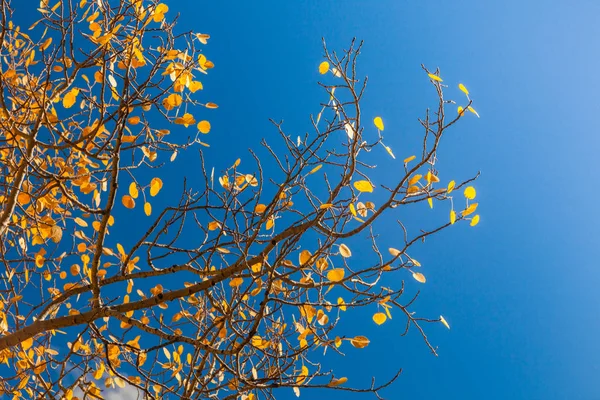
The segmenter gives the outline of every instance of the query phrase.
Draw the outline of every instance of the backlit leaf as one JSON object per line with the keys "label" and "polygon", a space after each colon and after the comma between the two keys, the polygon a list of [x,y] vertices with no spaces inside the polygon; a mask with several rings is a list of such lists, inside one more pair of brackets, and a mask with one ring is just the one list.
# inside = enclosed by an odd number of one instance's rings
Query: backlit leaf
{"label": "backlit leaf", "polygon": [[467,216],[475,212],[478,206],[478,203],[472,203],[462,212],[463,216]]}
{"label": "backlit leaf", "polygon": [[151,180],[150,187],[150,195],[153,197],[157,195],[161,189],[163,185],[163,183],[161,179],[157,177],[156,177]]}
{"label": "backlit leaf", "polygon": [[347,245],[343,244],[342,243],[339,247],[340,255],[345,258],[347,258],[351,257],[352,254],[350,249],[349,249]]}
{"label": "backlit leaf", "polygon": [[426,281],[426,280],[425,276],[421,273],[417,272],[413,272],[412,275],[414,279],[421,283],[425,283]]}
{"label": "backlit leaf", "polygon": [[428,76],[433,80],[439,82],[443,82],[443,81],[439,76],[429,73]]}
{"label": "backlit leaf", "polygon": [[350,339],[351,344],[355,347],[358,348],[362,348],[367,347],[370,342],[368,338],[364,336],[355,336],[354,338]]}
{"label": "backlit leaf", "polygon": [[135,203],[134,199],[130,196],[128,195],[124,195],[122,198],[122,203],[125,207],[129,209],[133,209],[135,207]]}
{"label": "backlit leaf", "polygon": [[475,215],[472,219],[470,225],[471,226],[475,226],[479,223],[480,217],[479,215]]}
{"label": "backlit leaf", "polygon": [[387,319],[387,317],[385,313],[379,312],[373,315],[373,321],[378,325],[380,325],[384,323]]}
{"label": "backlit leaf", "polygon": [[260,214],[264,213],[264,212],[266,209],[266,205],[262,204],[257,204],[254,210],[255,213]]}
{"label": "backlit leaf", "polygon": [[354,181],[354,186],[358,191],[363,192],[367,192],[369,193],[373,192],[373,187],[371,183],[369,181],[365,180]]}
{"label": "backlit leaf", "polygon": [[328,72],[329,70],[329,66],[330,66],[328,62],[327,61],[323,61],[319,66],[319,72],[320,74],[324,74]]}
{"label": "backlit leaf", "polygon": [[152,207],[150,203],[149,202],[145,202],[144,207],[144,212],[146,216],[150,216],[152,212]]}
{"label": "backlit leaf", "polygon": [[450,215],[450,223],[453,224],[455,223],[456,219],[456,212],[453,210],[451,210]]}
{"label": "backlit leaf", "polygon": [[443,316],[440,315],[440,322],[448,329],[450,329],[450,327],[448,323]]}
{"label": "backlit leaf", "polygon": [[139,194],[136,183],[134,182],[132,182],[129,187],[129,194],[133,199],[137,199]]}
{"label": "backlit leaf", "polygon": [[471,106],[467,106],[469,107],[467,108],[471,113],[475,114],[478,118],[480,117],[476,110]]}
{"label": "backlit leaf", "polygon": [[469,92],[465,86],[464,86],[461,82],[458,86],[460,90],[468,96],[469,94]]}
{"label": "backlit leaf", "polygon": [[309,374],[308,368],[304,365],[303,365],[301,369],[301,373],[297,376],[296,380],[296,384],[300,385],[301,384],[305,381]]}
{"label": "backlit leaf", "polygon": [[464,195],[467,199],[472,200],[476,197],[476,191],[474,187],[470,186],[464,189]]}
{"label": "backlit leaf", "polygon": [[68,109],[69,108],[70,108],[76,103],[77,97],[79,93],[79,89],[75,88],[73,88],[63,96],[63,107]]}
{"label": "backlit leaf", "polygon": [[381,117],[377,116],[379,117],[375,117],[373,123],[374,121],[374,124],[377,128],[378,130],[383,131],[384,131],[384,125],[382,120]]}
{"label": "backlit leaf", "polygon": [[312,254],[307,250],[302,250],[299,256],[299,262],[300,266],[304,267],[308,263],[311,258]]}
{"label": "backlit leaf", "polygon": [[328,270],[327,276],[328,280],[332,282],[338,282],[344,279],[345,271],[343,268],[337,268],[329,271]]}
{"label": "backlit leaf", "polygon": [[451,181],[450,181],[447,187],[447,193],[450,194],[454,189],[455,185],[455,181],[453,180]]}
{"label": "backlit leaf", "polygon": [[208,134],[209,133],[211,128],[211,124],[208,121],[204,120],[198,123],[197,127],[200,132],[204,134]]}
{"label": "backlit leaf", "polygon": [[221,228],[221,224],[217,221],[211,221],[208,225],[208,227],[209,231],[213,231]]}
{"label": "backlit leaf", "polygon": [[405,163],[405,164],[410,162],[416,158],[416,157],[417,156],[413,155],[409,157],[408,157],[402,161]]}
{"label": "backlit leaf", "polygon": [[312,174],[318,171],[322,168],[322,164],[320,164],[316,166],[308,173],[311,174]]}
{"label": "backlit leaf", "polygon": [[394,248],[389,248],[388,250],[390,254],[394,257],[397,257],[401,255],[403,253],[399,250]]}
{"label": "backlit leaf", "polygon": [[343,384],[347,382],[348,378],[347,377],[343,377],[338,379],[334,378],[326,385],[330,387],[335,387]]}

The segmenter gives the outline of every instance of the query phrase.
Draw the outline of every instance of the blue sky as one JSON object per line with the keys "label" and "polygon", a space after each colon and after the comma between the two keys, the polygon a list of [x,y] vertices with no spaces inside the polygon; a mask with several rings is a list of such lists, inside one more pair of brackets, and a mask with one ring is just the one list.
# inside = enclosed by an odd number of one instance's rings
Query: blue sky
{"label": "blue sky", "polygon": [[[600,3],[593,1],[426,1],[266,1],[254,2],[224,2],[170,1],[170,13],[181,12],[180,26],[212,35],[205,53],[217,66],[205,80],[204,95],[221,106],[211,114],[210,160],[228,165],[247,149],[256,147],[261,138],[275,133],[267,118],[284,119],[290,130],[306,131],[308,114],[317,112],[322,95],[316,84],[322,52],[319,38],[324,37],[331,49],[342,50],[354,36],[365,41],[358,71],[370,77],[368,93],[363,106],[368,116],[382,115],[386,124],[386,141],[400,157],[407,155],[403,148],[418,131],[417,118],[436,99],[419,64],[439,68],[453,98],[460,98],[455,84],[462,81],[470,90],[481,119],[467,118],[444,139],[441,164],[445,175],[464,177],[479,170],[483,173],[476,184],[482,219],[477,228],[458,227],[439,236],[420,249],[419,261],[427,267],[427,281],[417,308],[419,315],[445,315],[453,327],[450,331],[434,325],[427,330],[433,343],[439,347],[439,357],[433,357],[415,335],[400,339],[401,321],[365,328],[373,341],[368,348],[349,352],[345,359],[332,357],[329,366],[343,369],[354,382],[367,384],[372,374],[385,379],[399,366],[405,369],[399,381],[384,394],[387,398],[538,399],[600,399],[600,388],[594,383],[598,375],[599,275],[597,271],[599,210],[596,206],[598,165],[595,152],[600,146],[595,119],[599,107],[598,48]],[[355,398],[344,393],[311,392],[302,397],[340,399]],[[281,392],[281,398],[294,398],[291,392]]]}

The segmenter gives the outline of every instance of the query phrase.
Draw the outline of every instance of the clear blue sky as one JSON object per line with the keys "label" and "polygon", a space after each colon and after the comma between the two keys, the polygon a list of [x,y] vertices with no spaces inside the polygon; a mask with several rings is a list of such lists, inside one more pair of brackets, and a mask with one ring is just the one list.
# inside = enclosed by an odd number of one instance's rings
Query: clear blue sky
{"label": "clear blue sky", "polygon": [[[384,394],[387,398],[536,399],[599,399],[599,280],[598,262],[597,151],[600,141],[595,120],[599,110],[598,49],[600,1],[426,1],[406,0],[370,1],[170,1],[170,14],[180,12],[183,27],[212,35],[205,53],[217,66],[205,80],[205,96],[221,106],[210,117],[213,127],[210,136],[212,161],[221,159],[224,166],[274,132],[267,118],[284,119],[288,127],[304,132],[309,113],[316,113],[322,94],[316,85],[321,54],[320,37],[325,37],[330,48],[340,50],[354,37],[366,41],[359,69],[371,79],[365,105],[369,115],[382,115],[386,123],[386,140],[400,156],[407,136],[417,134],[417,119],[434,98],[419,64],[434,68],[439,66],[447,83],[463,82],[470,90],[482,119],[467,119],[445,139],[442,161],[445,174],[462,177],[481,169],[482,174],[477,184],[482,220],[477,228],[459,227],[441,235],[420,250],[419,261],[427,266],[428,281],[416,309],[420,315],[445,315],[453,327],[449,332],[440,325],[429,327],[430,340],[439,347],[439,358],[431,356],[415,335],[400,339],[401,320],[365,328],[373,343],[364,350],[349,351],[346,358],[332,358],[329,365],[344,372],[355,383],[367,384],[371,375],[387,378],[397,367],[405,368],[401,379]],[[358,398],[344,393],[303,392],[302,397],[339,399]],[[290,390],[279,398],[294,398]]]}

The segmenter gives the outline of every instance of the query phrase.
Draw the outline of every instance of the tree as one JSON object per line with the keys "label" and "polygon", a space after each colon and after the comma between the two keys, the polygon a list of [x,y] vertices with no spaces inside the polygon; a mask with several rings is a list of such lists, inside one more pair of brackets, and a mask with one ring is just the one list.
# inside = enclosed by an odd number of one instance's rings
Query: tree
{"label": "tree", "polygon": [[[1,9],[2,26],[1,123],[0,250],[4,267],[0,297],[0,393],[18,398],[101,398],[104,388],[133,386],[148,398],[270,398],[276,388],[317,387],[376,393],[397,378],[361,390],[328,370],[325,361],[314,358],[316,348],[341,353],[347,347],[366,348],[369,338],[335,328],[348,309],[364,307],[373,311],[373,323],[381,325],[397,311],[406,321],[406,332],[414,326],[435,355],[421,325],[446,320],[417,317],[409,309],[419,294],[406,297],[404,280],[385,281],[385,276],[412,277],[411,286],[426,282],[410,249],[416,243],[457,223],[478,224],[472,179],[442,185],[435,166],[441,137],[469,111],[475,114],[465,86],[459,87],[468,97],[457,113],[447,112],[440,72],[425,70],[437,95],[437,108],[420,120],[424,132],[421,153],[404,159],[389,182],[373,182],[369,151],[382,147],[395,159],[392,150],[383,143],[384,124],[380,116],[365,123],[360,106],[367,81],[355,73],[361,44],[355,42],[339,56],[324,45],[324,60],[319,66],[327,101],[311,122],[313,131],[295,139],[287,134],[282,123],[273,121],[280,142],[262,141],[262,152],[250,151],[250,167],[238,160],[216,176],[199,152],[200,189],[186,185],[176,202],[162,191],[161,163],[174,160],[179,152],[203,144],[200,138],[211,130],[203,115],[217,104],[196,100],[200,77],[214,66],[199,49],[208,42],[209,35],[176,32],[165,4],[147,0],[41,1],[38,21],[26,32],[13,24],[11,4],[4,0]],[[398,222],[404,236],[395,248],[379,249],[376,222],[424,202],[448,207],[449,218],[433,228],[409,228]],[[118,237],[133,236],[135,228],[113,216],[119,208],[146,214],[148,223],[129,249],[118,243]],[[359,250],[372,264],[353,263],[352,238],[368,239]],[[188,141],[169,133],[168,127],[195,131]],[[164,195],[170,206],[152,209],[150,200]],[[467,204],[454,210],[452,200],[455,194]]]}

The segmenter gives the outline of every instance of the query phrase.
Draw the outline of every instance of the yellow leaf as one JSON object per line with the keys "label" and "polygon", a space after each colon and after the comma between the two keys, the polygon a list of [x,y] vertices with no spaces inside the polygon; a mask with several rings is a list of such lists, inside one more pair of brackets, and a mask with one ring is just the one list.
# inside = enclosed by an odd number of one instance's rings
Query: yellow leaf
{"label": "yellow leaf", "polygon": [[161,189],[163,185],[163,183],[161,179],[157,177],[156,177],[151,180],[150,187],[150,195],[153,197],[157,195]]}
{"label": "yellow leaf", "polygon": [[474,187],[470,186],[464,189],[464,195],[467,199],[472,200],[476,197],[476,191]]}
{"label": "yellow leaf", "polygon": [[195,120],[192,114],[188,113],[186,113],[181,117],[176,118],[174,122],[175,124],[184,125],[186,128],[191,125],[195,124]]}
{"label": "yellow leaf", "polygon": [[262,204],[258,204],[255,208],[254,211],[255,213],[260,214],[264,213],[264,212],[266,209],[266,205]]}
{"label": "yellow leaf", "polygon": [[461,82],[458,86],[460,90],[468,96],[469,94],[469,92],[465,86],[464,86]]}
{"label": "yellow leaf", "polygon": [[390,155],[394,160],[395,158],[395,156],[392,151],[390,147],[388,146],[384,146],[386,150]]}
{"label": "yellow leaf", "polygon": [[320,209],[327,209],[332,207],[334,205],[330,203],[325,203],[320,205]]}
{"label": "yellow leaf", "polygon": [[310,174],[312,174],[318,171],[322,168],[322,164],[321,164],[319,165],[318,165],[312,169],[309,173]]}
{"label": "yellow leaf", "polygon": [[137,199],[139,194],[136,183],[134,182],[132,182],[129,187],[129,194],[133,199]]}
{"label": "yellow leaf", "polygon": [[309,261],[311,258],[312,254],[307,250],[302,250],[299,256],[299,260],[300,266],[304,267]]}
{"label": "yellow leaf", "polygon": [[431,197],[429,197],[428,199],[427,197],[427,201],[428,203],[430,208],[432,209],[433,207],[433,202]]}
{"label": "yellow leaf", "polygon": [[450,329],[450,327],[448,323],[443,316],[440,315],[440,322],[448,329]]}
{"label": "yellow leaf", "polygon": [[271,230],[274,226],[274,222],[275,220],[273,216],[269,217],[265,225],[265,227],[267,230]]}
{"label": "yellow leaf", "polygon": [[450,215],[450,223],[453,224],[455,223],[456,219],[456,212],[453,210],[451,210]]}
{"label": "yellow leaf", "polygon": [[221,225],[218,221],[211,221],[208,225],[208,227],[209,231],[213,231],[219,229],[220,229]]}
{"label": "yellow leaf", "polygon": [[324,258],[320,258],[316,260],[316,265],[319,270],[322,271],[326,270],[328,268],[328,264],[327,259]]}
{"label": "yellow leaf", "polygon": [[408,156],[405,160],[404,158],[404,162],[405,164],[410,162],[416,158],[416,157],[417,156],[413,155],[409,157]]}
{"label": "yellow leaf", "polygon": [[21,344],[24,351],[28,350],[33,344],[33,338],[29,338],[29,339],[24,340]]}
{"label": "yellow leaf", "polygon": [[414,279],[421,283],[425,283],[426,281],[426,280],[425,276],[421,273],[417,272],[413,272],[412,274]]}
{"label": "yellow leaf", "polygon": [[370,193],[373,192],[373,188],[372,184],[368,181],[364,180],[362,180],[354,182],[354,186],[358,191],[362,192],[366,192]]}
{"label": "yellow leaf", "polygon": [[358,348],[362,348],[367,347],[370,342],[368,338],[364,336],[357,336],[349,340],[354,347]]}
{"label": "yellow leaf", "polygon": [[394,248],[389,248],[388,250],[390,254],[394,257],[397,257],[401,255],[403,253],[399,250]]}
{"label": "yellow leaf", "polygon": [[422,175],[420,174],[416,174],[409,180],[408,185],[411,186],[415,185],[422,177]]}
{"label": "yellow leaf", "polygon": [[379,312],[373,315],[373,321],[378,325],[380,325],[384,323],[387,319],[387,318],[386,314]]}
{"label": "yellow leaf", "polygon": [[355,217],[357,216],[357,213],[355,207],[353,203],[350,203],[349,205],[349,209],[352,215]]}
{"label": "yellow leaf", "polygon": [[147,201],[144,205],[144,211],[146,215],[146,216],[150,216],[152,212],[152,207],[150,203],[148,202]]}
{"label": "yellow leaf", "polygon": [[343,268],[336,268],[338,269],[333,269],[328,272],[327,275],[328,280],[332,282],[338,282],[344,279],[345,271]]}
{"label": "yellow leaf", "polygon": [[374,124],[377,128],[378,130],[383,131],[384,131],[384,125],[382,120],[380,116],[374,118]]}
{"label": "yellow leaf", "polygon": [[74,222],[78,225],[82,227],[87,227],[88,225],[88,223],[86,221],[79,217],[78,217],[74,219]]}
{"label": "yellow leaf", "polygon": [[462,212],[463,216],[467,216],[471,214],[476,211],[477,207],[478,207],[478,203],[472,203]]}
{"label": "yellow leaf", "polygon": [[296,379],[296,384],[299,385],[303,383],[305,381],[308,376],[309,372],[307,367],[303,365],[301,369],[301,373],[300,374]]}
{"label": "yellow leaf", "polygon": [[472,219],[470,225],[471,226],[475,226],[479,223],[480,217],[479,215],[475,215]]}
{"label": "yellow leaf", "polygon": [[204,134],[208,134],[209,133],[211,128],[211,124],[208,121],[204,120],[198,123],[197,127],[200,132]]}
{"label": "yellow leaf", "polygon": [[229,283],[229,286],[232,287],[237,287],[243,284],[243,278],[239,277],[234,277],[236,278],[231,279]]}
{"label": "yellow leaf", "polygon": [[459,115],[459,116],[463,116],[464,114],[464,108],[462,106],[458,106],[457,111]]}
{"label": "yellow leaf", "polygon": [[429,73],[428,76],[433,80],[439,82],[443,82],[443,81],[439,76]]}
{"label": "yellow leaf", "polygon": [[472,106],[468,106],[468,108],[467,109],[474,114],[479,118],[480,117],[479,115]]}
{"label": "yellow leaf", "polygon": [[133,209],[135,207],[135,203],[134,199],[130,196],[128,195],[124,195],[122,198],[122,203],[125,207],[129,209]]}
{"label": "yellow leaf", "polygon": [[218,108],[218,105],[214,103],[210,102],[209,102],[205,104],[205,107],[210,109],[214,109]]}
{"label": "yellow leaf", "polygon": [[350,249],[345,244],[341,244],[339,247],[339,251],[341,256],[345,258],[347,258],[351,257],[352,254]]}
{"label": "yellow leaf", "polygon": [[139,124],[140,120],[140,117],[138,116],[133,116],[128,119],[128,123],[132,125],[136,125]]}
{"label": "yellow leaf", "polygon": [[340,310],[342,311],[346,311],[347,307],[346,308],[346,304],[342,297],[340,297],[337,299],[337,303],[338,305]]}
{"label": "yellow leaf", "polygon": [[323,61],[322,64],[321,62],[318,69],[320,74],[324,74],[328,72],[330,66],[328,62],[327,61]]}
{"label": "yellow leaf", "polygon": [[455,181],[453,180],[451,181],[450,181],[447,187],[447,193],[450,194],[454,189],[455,185]]}
{"label": "yellow leaf", "polygon": [[68,93],[67,92],[63,98],[63,107],[68,109],[72,107],[76,102],[77,96],[79,93],[79,89],[73,88]]}
{"label": "yellow leaf", "polygon": [[199,90],[201,90],[203,89],[203,85],[201,82],[197,81],[191,81],[189,84],[188,89],[193,93],[194,93]]}
{"label": "yellow leaf", "polygon": [[344,384],[348,379],[347,377],[343,377],[338,379],[334,378],[327,384],[327,386],[331,387],[335,387]]}

